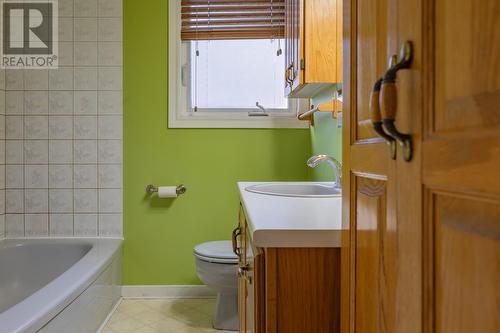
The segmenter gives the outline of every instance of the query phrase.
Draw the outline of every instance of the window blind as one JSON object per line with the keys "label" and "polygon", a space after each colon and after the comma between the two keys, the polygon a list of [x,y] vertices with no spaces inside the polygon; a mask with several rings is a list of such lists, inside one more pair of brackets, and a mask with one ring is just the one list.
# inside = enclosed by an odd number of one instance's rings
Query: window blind
{"label": "window blind", "polygon": [[213,40],[236,39],[271,39],[284,38],[285,16],[285,0],[182,0],[181,5],[181,40]]}

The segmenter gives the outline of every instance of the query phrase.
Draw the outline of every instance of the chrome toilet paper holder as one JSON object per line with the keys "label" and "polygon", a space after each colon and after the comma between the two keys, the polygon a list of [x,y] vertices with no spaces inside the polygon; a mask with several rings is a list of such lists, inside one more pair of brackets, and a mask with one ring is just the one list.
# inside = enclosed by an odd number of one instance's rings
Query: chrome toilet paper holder
{"label": "chrome toilet paper holder", "polygon": [[[150,184],[146,186],[146,192],[151,195],[151,194],[159,192],[158,191],[158,187],[154,185]],[[176,187],[176,194],[179,195],[183,194],[187,191],[187,187],[185,185],[181,184]]]}

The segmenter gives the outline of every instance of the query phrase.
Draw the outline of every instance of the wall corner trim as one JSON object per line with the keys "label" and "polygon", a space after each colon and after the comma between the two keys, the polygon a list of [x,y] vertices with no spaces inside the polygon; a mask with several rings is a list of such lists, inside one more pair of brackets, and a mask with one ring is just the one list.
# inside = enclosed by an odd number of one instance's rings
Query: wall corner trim
{"label": "wall corner trim", "polygon": [[217,295],[215,292],[204,285],[123,285],[121,294],[123,298],[213,298]]}

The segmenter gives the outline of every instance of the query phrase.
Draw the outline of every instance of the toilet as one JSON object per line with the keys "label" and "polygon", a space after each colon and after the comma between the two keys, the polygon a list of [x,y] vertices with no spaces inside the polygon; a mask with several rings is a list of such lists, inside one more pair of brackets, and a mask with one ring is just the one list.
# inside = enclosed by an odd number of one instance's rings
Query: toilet
{"label": "toilet", "polygon": [[224,330],[232,330],[237,331],[239,328],[238,311],[237,278],[238,258],[232,249],[231,241],[212,241],[197,245],[194,249],[194,255],[196,259],[196,264],[197,274],[201,281],[210,288],[217,292],[216,306],[213,321],[214,328]]}

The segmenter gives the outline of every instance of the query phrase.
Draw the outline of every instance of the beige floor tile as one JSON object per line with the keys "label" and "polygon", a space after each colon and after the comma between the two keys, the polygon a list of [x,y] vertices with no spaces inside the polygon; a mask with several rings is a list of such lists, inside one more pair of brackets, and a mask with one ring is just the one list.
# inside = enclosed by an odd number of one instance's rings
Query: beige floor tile
{"label": "beige floor tile", "polygon": [[186,306],[191,308],[201,306],[208,304],[215,304],[215,299],[209,298],[203,299],[205,298],[200,298],[198,299],[183,299],[179,300],[182,301]]}
{"label": "beige floor tile", "polygon": [[215,307],[215,300],[213,299],[199,299],[195,300],[194,300],[190,303],[188,303],[188,306],[193,309],[201,312],[211,316],[213,314]]}
{"label": "beige floor tile", "polygon": [[118,321],[127,318],[128,316],[118,311],[115,311],[109,320],[109,322]]}
{"label": "beige floor tile", "polygon": [[142,323],[131,317],[125,316],[121,317],[119,317],[119,319],[110,320],[109,324],[107,326],[113,330],[117,331],[119,333],[134,331],[140,328],[145,326],[146,325]]}
{"label": "beige floor tile", "polygon": [[125,299],[119,306],[104,328],[102,333],[209,333],[235,333],[230,331],[222,331],[213,329],[212,324],[212,317],[215,306],[215,299]]}
{"label": "beige floor tile", "polygon": [[176,314],[175,313],[175,318],[180,321],[190,326],[195,326],[199,323],[206,323],[206,322],[211,320],[211,316],[207,315],[206,314],[199,311],[197,311],[193,309],[188,309],[183,311]]}
{"label": "beige floor tile", "polygon": [[167,317],[163,319],[150,325],[149,326],[161,333],[170,333],[177,329],[179,329],[186,326],[185,325],[185,324],[175,319],[170,317]]}
{"label": "beige floor tile", "polygon": [[159,333],[161,332],[151,327],[147,326],[146,326],[144,327],[143,327],[133,331],[135,333]]}
{"label": "beige floor tile", "polygon": [[200,306],[214,301],[213,299],[177,299],[176,302],[185,306],[185,307],[192,308]]}
{"label": "beige floor tile", "polygon": [[183,327],[179,329],[174,331],[173,333],[204,333],[206,332],[198,328],[192,327]]}
{"label": "beige floor tile", "polygon": [[104,327],[99,333],[115,333],[117,332],[108,327]]}
{"label": "beige floor tile", "polygon": [[125,314],[130,315],[137,313],[143,312],[149,309],[143,302],[134,300],[132,299],[126,299],[128,300],[123,300],[120,304],[117,309],[117,312]]}
{"label": "beige floor tile", "polygon": [[212,329],[213,327],[212,321],[212,317],[206,316],[200,316],[198,319],[192,322],[190,322],[190,326],[205,329]]}
{"label": "beige floor tile", "polygon": [[147,310],[139,313],[137,313],[130,316],[145,325],[150,325],[165,319],[167,316],[163,314],[159,311],[155,311],[150,309]]}
{"label": "beige floor tile", "polygon": [[188,308],[183,300],[178,300],[152,300],[142,301],[147,308],[152,309],[156,311],[159,311],[165,315],[169,315],[172,313],[176,313],[184,311]]}

